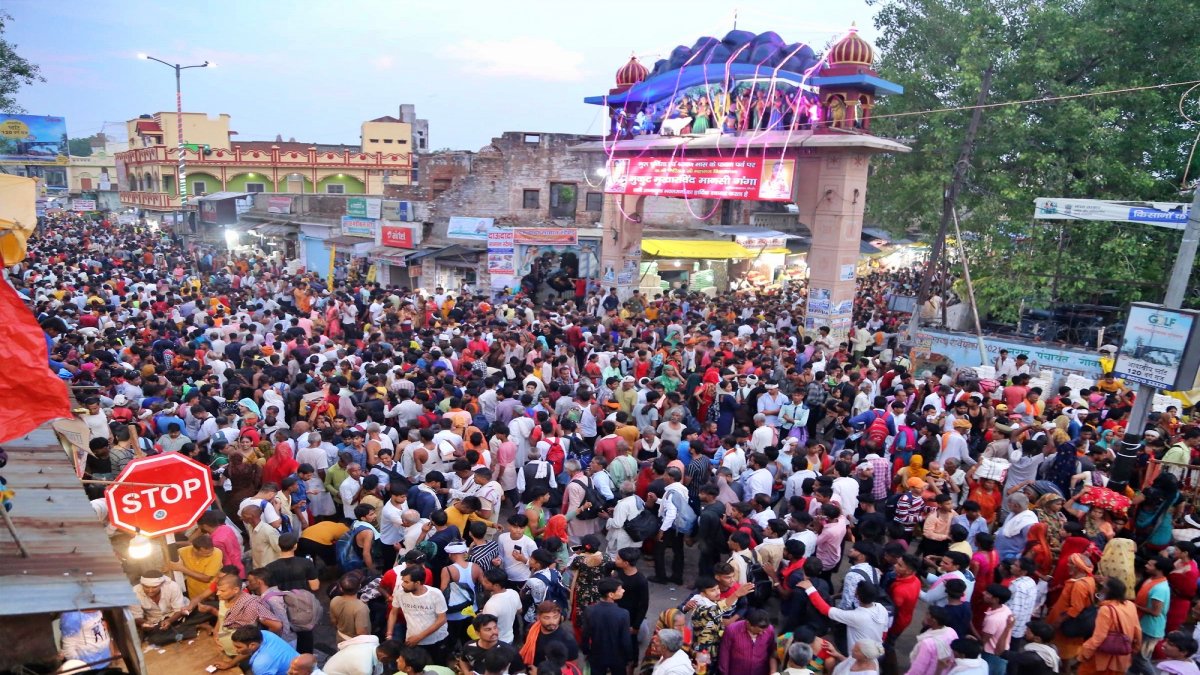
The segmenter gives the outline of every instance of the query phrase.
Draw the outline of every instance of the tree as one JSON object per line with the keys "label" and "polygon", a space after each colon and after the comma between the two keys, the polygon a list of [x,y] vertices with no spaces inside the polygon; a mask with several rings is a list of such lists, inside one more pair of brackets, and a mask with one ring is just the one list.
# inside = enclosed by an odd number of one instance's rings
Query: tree
{"label": "tree", "polygon": [[91,156],[92,152],[92,145],[91,147],[92,138],[70,138],[68,142],[70,156],[85,157]]}
{"label": "tree", "polygon": [[12,113],[25,112],[16,102],[15,97],[21,86],[27,86],[46,81],[41,77],[39,67],[17,54],[15,45],[2,38],[7,22],[12,21],[12,17],[0,11],[0,111]]}
{"label": "tree", "polygon": [[[1021,304],[1043,306],[1062,299],[1116,304],[1135,299],[1159,301],[1179,234],[1150,226],[1084,222],[1064,224],[1032,220],[1033,200],[1038,196],[1176,201],[1190,146],[1200,130],[1178,115],[1179,99],[1186,86],[987,109],[958,206],[981,312],[995,320],[1015,321]],[[889,117],[896,113],[971,106],[984,68],[994,66],[991,102],[1018,101],[1193,80],[1200,49],[1194,27],[1200,20],[1200,5],[1189,0],[1164,0],[1151,11],[1131,0],[868,0],[877,6],[881,76],[905,85],[905,95],[885,98],[876,109],[875,133],[901,138],[914,148],[911,153],[886,157],[876,165],[867,206],[872,219],[895,230],[917,227],[928,233],[936,228],[944,185],[950,174],[970,111]],[[1052,283],[1055,272],[1067,278]]]}

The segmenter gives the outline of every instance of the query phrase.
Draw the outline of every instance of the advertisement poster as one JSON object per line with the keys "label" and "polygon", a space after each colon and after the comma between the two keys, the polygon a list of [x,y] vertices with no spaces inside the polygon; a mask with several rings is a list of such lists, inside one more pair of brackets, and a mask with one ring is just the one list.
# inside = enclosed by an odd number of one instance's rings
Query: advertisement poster
{"label": "advertisement poster", "polygon": [[[1079,349],[1069,349],[986,336],[985,347],[990,364],[994,365],[1001,349],[1007,350],[1012,357],[1023,353],[1028,356],[1031,371],[1036,372],[1046,368],[1065,376],[1073,374],[1096,380],[1102,373],[1102,368],[1096,353]],[[974,335],[921,329],[914,338],[914,353],[937,354],[950,359],[956,367],[967,367],[981,365],[977,339]]]}
{"label": "advertisement poster", "polygon": [[9,164],[66,164],[68,156],[68,139],[65,118],[48,116],[0,114],[0,163]]}
{"label": "advertisement poster", "polygon": [[73,199],[71,202],[71,210],[81,212],[92,211],[96,211],[96,201],[89,199]]}
{"label": "advertisement poster", "polygon": [[494,226],[494,218],[481,218],[456,216],[449,219],[446,238],[453,239],[479,241],[484,242],[488,240],[488,233]]}
{"label": "advertisement poster", "polygon": [[714,157],[691,159],[622,158],[609,161],[605,192],[612,194],[767,201],[790,201],[795,170],[795,159],[777,160],[754,158],[725,158]]}
{"label": "advertisement poster", "polygon": [[374,237],[378,224],[378,220],[357,218],[349,216],[343,216],[341,222],[343,235],[349,236],[368,237]]}
{"label": "advertisement poster", "polygon": [[488,234],[488,270],[494,281],[497,276],[512,277],[515,273],[515,257],[514,234],[512,230],[494,230]]}
{"label": "advertisement poster", "polygon": [[292,197],[282,196],[272,196],[267,198],[267,212],[277,214],[287,214],[291,213],[292,207]]}
{"label": "advertisement poster", "polygon": [[355,197],[351,197],[346,200],[346,214],[351,217],[371,219],[378,219],[381,215],[382,200],[377,198]]}
{"label": "advertisement poster", "polygon": [[381,242],[383,246],[388,247],[407,249],[413,249],[415,246],[413,229],[409,226],[386,224],[381,225]]}
{"label": "advertisement poster", "polygon": [[851,263],[841,265],[839,271],[839,281],[853,281],[855,278],[855,265]]}
{"label": "advertisement poster", "polygon": [[1188,374],[1184,366],[1185,353],[1196,323],[1196,313],[1179,310],[1172,310],[1150,305],[1136,303],[1131,305],[1122,341],[1113,371],[1121,378],[1165,390],[1188,389],[1195,380],[1195,367]]}
{"label": "advertisement poster", "polygon": [[574,246],[578,244],[578,231],[573,228],[513,228],[513,243],[523,245],[550,246]]}

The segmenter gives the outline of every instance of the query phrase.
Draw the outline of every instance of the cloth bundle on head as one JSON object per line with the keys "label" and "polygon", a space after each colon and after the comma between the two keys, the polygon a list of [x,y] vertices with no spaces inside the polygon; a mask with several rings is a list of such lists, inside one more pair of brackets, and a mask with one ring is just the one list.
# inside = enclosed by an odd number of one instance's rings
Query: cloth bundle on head
{"label": "cloth bundle on head", "polygon": [[953,423],[953,427],[956,429],[970,429],[972,425],[970,421],[966,419],[960,418],[956,418]]}
{"label": "cloth bundle on head", "polygon": [[1093,570],[1093,564],[1090,558],[1080,553],[1076,553],[1071,555],[1068,559],[1070,565],[1090,574]]}

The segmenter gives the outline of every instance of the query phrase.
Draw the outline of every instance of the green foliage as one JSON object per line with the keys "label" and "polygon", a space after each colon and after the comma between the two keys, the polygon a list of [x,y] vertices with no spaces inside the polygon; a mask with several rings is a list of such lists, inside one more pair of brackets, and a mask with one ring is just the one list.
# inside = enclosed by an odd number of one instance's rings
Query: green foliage
{"label": "green foliage", "polygon": [[[1065,221],[1060,253],[1060,226],[1054,221],[1032,221],[1033,199],[1044,196],[1105,199],[1177,201],[1189,148],[1200,129],[1180,117],[1178,105],[1184,86],[1053,102],[986,108],[958,208],[974,279],[981,314],[996,320],[1015,320],[1021,304],[1043,307],[1056,300],[1119,303],[1135,299],[1160,300],[1180,233],[1144,225]],[[878,6],[880,75],[904,85],[907,93],[880,101],[872,131],[901,139],[914,148],[911,153],[880,158],[873,175],[868,218],[894,230],[916,227],[933,236],[937,230],[945,185],[949,182],[970,115],[970,110],[886,118],[889,114],[974,105],[983,70],[994,67],[989,102],[1017,101],[1200,79],[1195,63],[1200,62],[1200,4],[1190,0],[1164,0],[1151,7],[1130,0],[868,0]],[[1096,281],[1060,280],[1055,290],[1050,277],[1056,270],[1066,277],[1096,277]],[[1199,162],[1188,175],[1200,175]]]}
{"label": "green foliage", "polygon": [[91,156],[92,152],[91,143],[91,138],[70,138],[68,142],[70,156],[85,157]]}
{"label": "green foliage", "polygon": [[11,113],[25,112],[16,103],[15,95],[21,87],[44,81],[40,74],[38,66],[30,62],[16,53],[16,46],[3,39],[3,35],[6,24],[13,19],[10,15],[0,12],[0,111]]}

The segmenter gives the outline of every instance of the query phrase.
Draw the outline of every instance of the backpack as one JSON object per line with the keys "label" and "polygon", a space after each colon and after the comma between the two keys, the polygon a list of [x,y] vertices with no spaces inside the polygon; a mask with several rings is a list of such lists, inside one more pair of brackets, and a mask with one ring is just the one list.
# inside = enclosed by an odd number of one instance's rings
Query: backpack
{"label": "backpack", "polygon": [[898,505],[903,493],[895,493],[888,496],[885,501],[883,511],[884,514],[889,523],[895,521]]}
{"label": "backpack", "polygon": [[[551,601],[558,605],[565,615],[569,615],[570,594],[568,589],[562,582],[561,572],[554,568],[549,568],[533,574],[531,578],[535,577],[546,585],[545,601]],[[532,594],[526,585],[522,593],[526,602],[530,607],[534,604]]]}
{"label": "backpack", "polygon": [[747,562],[747,569],[746,574],[747,582],[753,584],[754,589],[748,597],[749,604],[754,607],[764,607],[770,598],[773,585],[770,577],[759,560],[757,553],[752,548],[750,551],[751,557]]}
{"label": "backpack", "polygon": [[667,497],[672,500],[676,507],[677,511],[674,523],[674,527],[681,536],[691,536],[695,529],[698,518],[698,515],[685,498],[682,503],[676,503],[671,494]]}
{"label": "backpack", "polygon": [[886,419],[886,414],[882,414],[876,413],[874,420],[868,426],[866,430],[866,437],[873,447],[881,450],[884,448],[889,435],[889,431]]}
{"label": "backpack", "polygon": [[638,513],[634,518],[628,520],[624,523],[623,528],[627,535],[635,542],[642,542],[653,538],[660,529],[661,524],[657,516],[651,511],[644,508],[643,502]]}
{"label": "backpack", "polygon": [[281,595],[284,601],[289,622],[294,631],[312,631],[320,621],[323,615],[323,607],[314,594],[306,589],[293,589],[295,590],[270,592],[264,595],[264,600]]}
{"label": "backpack", "polygon": [[738,529],[745,532],[751,538],[751,548],[761,544],[765,537],[765,533],[762,527],[755,520],[749,520],[747,523],[739,525]]}
{"label": "backpack", "polygon": [[458,613],[469,607],[473,607],[475,603],[475,592],[471,587],[459,581],[452,581],[443,592],[447,608],[447,613]]}
{"label": "backpack", "polygon": [[[574,516],[578,520],[589,520],[597,518],[605,503],[605,499],[593,487],[590,480],[578,480],[571,480],[571,484],[578,484],[583,488],[584,492],[583,501],[592,504],[586,509],[582,509]],[[567,505],[567,501],[564,494],[564,500],[563,507],[565,512]]]}
{"label": "backpack", "polygon": [[[896,614],[896,609],[889,594],[885,592],[879,593],[875,602],[884,608],[888,617],[888,627],[890,627],[894,621]],[[879,587],[880,580],[878,576],[869,574],[861,569],[851,569],[850,572],[856,573],[862,577],[863,581],[867,582],[874,586]]]}
{"label": "backpack", "polygon": [[[365,562],[360,551],[355,542],[356,536],[363,531],[371,528],[365,525],[361,525],[353,528],[338,539],[335,543],[335,554],[338,564],[343,572],[365,568]],[[372,545],[374,555],[376,548],[380,547],[377,538]]]}
{"label": "backpack", "polygon": [[564,462],[566,458],[566,454],[559,437],[553,437],[547,440],[549,447],[545,459],[552,464],[555,475],[562,474]]}
{"label": "backpack", "polygon": [[902,425],[898,427],[897,435],[893,444],[893,450],[903,450],[912,451],[916,446],[916,434],[914,429],[906,425]]}

